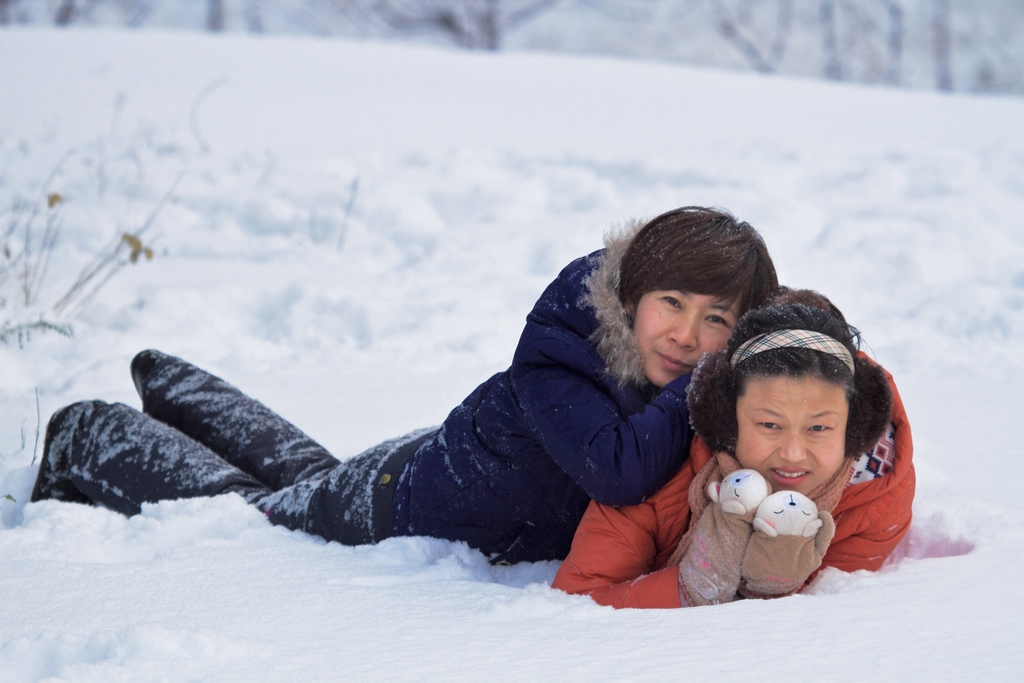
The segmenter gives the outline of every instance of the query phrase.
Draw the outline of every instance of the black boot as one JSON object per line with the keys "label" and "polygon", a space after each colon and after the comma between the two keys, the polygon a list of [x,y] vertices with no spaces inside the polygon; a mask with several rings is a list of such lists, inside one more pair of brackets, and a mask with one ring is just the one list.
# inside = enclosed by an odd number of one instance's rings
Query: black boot
{"label": "black boot", "polygon": [[127,515],[138,514],[143,503],[172,499],[211,496],[234,492],[251,501],[258,500],[270,492],[257,481],[182,433],[125,405],[95,401],[72,405],[55,415],[48,430],[46,450],[32,500],[48,497],[63,500],[89,501]]}
{"label": "black boot", "polygon": [[144,398],[144,385],[145,381],[155,364],[162,358],[169,358],[166,355],[158,351],[150,349],[138,353],[131,362],[130,367],[130,371],[134,385],[140,398]]}
{"label": "black boot", "polygon": [[69,405],[54,413],[47,426],[41,463],[30,501],[35,502],[48,499],[89,504],[93,502],[75,487],[70,477],[70,458],[75,432],[97,407],[105,405],[102,401],[86,401]]}

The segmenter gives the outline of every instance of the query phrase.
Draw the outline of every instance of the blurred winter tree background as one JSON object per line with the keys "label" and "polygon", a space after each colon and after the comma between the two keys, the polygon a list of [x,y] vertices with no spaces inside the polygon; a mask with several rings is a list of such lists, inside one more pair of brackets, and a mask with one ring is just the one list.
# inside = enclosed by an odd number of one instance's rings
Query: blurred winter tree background
{"label": "blurred winter tree background", "polygon": [[513,49],[612,55],[873,84],[977,93],[1024,94],[1024,0],[0,0],[0,25],[112,26],[262,33],[295,33],[387,40],[415,40],[482,50]]}

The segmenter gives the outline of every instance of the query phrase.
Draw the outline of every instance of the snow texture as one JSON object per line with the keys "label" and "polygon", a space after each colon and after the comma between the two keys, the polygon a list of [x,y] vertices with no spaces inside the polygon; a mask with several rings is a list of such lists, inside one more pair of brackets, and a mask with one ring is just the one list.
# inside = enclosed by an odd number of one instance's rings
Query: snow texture
{"label": "snow texture", "polygon": [[[1024,353],[1024,101],[835,85],[604,59],[515,53],[473,54],[394,45],[291,38],[18,29],[0,31],[0,232],[14,260],[22,251],[26,224],[35,209],[32,255],[51,215],[60,232],[30,305],[24,303],[22,264],[0,272],[0,321],[16,325],[43,319],[73,326],[74,339],[36,328],[0,344],[0,497],[0,641],[3,681],[265,680],[701,680],[1015,680],[1024,664],[1021,600],[1015,597],[1024,550],[1019,489],[1024,477]],[[237,495],[144,505],[137,516],[55,501],[27,504],[42,445],[36,426],[62,405],[88,398],[139,406],[127,367],[135,352],[153,347],[189,360],[247,391],[342,459],[416,428],[437,424],[478,383],[507,365],[529,308],[563,264],[598,247],[607,226],[688,204],[723,206],[762,230],[785,284],[821,289],[862,329],[868,350],[895,375],[914,430],[918,483],[913,527],[894,557],[879,573],[824,572],[801,596],[686,610],[614,610],[549,589],[554,563],[497,567],[464,545],[425,538],[390,539],[376,546],[346,547],[272,525]],[[173,186],[144,236],[155,257],[122,267],[78,315],[60,318],[50,308],[109,239],[138,230]]]}

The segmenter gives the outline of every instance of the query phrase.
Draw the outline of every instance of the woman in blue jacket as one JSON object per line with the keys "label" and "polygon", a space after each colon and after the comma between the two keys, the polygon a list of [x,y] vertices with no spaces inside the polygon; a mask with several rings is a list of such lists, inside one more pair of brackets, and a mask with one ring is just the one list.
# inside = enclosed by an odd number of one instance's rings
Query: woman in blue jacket
{"label": "woman in blue jacket", "polygon": [[724,348],[736,319],[768,298],[778,286],[775,270],[762,239],[752,227],[719,210],[685,206],[606,238],[606,248],[571,262],[546,289],[529,315],[510,367],[484,382],[438,426],[388,441],[342,463],[285,420],[225,382],[177,358],[153,350],[140,352],[130,366],[143,411],[93,400],[66,406],[51,418],[32,500],[53,499],[96,503],[126,514],[137,514],[142,502],[236,492],[265,512],[272,522],[350,545],[377,542],[390,536],[423,535],[468,542],[498,562],[563,559],[590,498],[614,506],[638,504],[666,483],[686,460],[691,435],[685,393],[692,370],[704,353]]}

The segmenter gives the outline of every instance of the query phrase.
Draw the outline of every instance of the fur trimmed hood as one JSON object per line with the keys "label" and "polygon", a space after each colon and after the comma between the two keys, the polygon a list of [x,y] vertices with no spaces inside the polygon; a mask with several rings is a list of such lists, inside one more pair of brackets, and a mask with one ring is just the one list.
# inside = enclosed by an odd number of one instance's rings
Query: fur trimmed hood
{"label": "fur trimmed hood", "polygon": [[647,221],[634,220],[611,230],[605,236],[605,253],[601,262],[583,284],[587,291],[582,301],[594,309],[599,326],[589,339],[605,363],[608,374],[616,380],[620,386],[630,385],[641,390],[648,389],[652,386],[644,373],[642,355],[632,329],[631,320],[619,297],[620,271],[622,260],[634,237]]}

